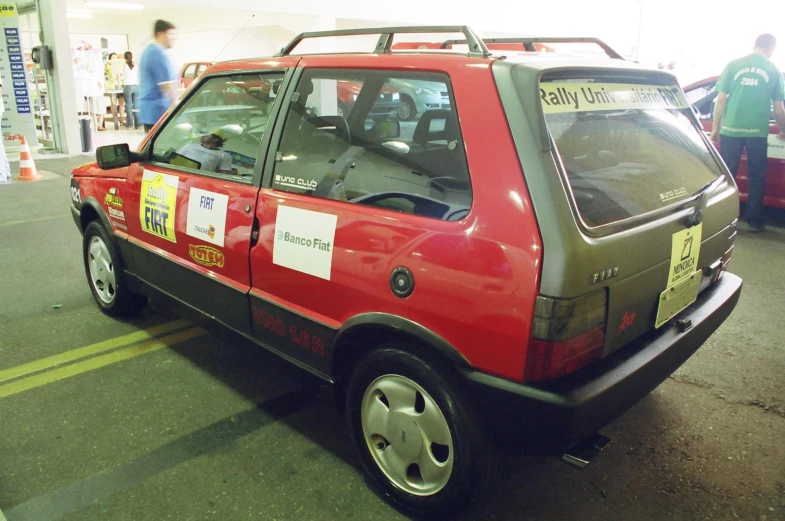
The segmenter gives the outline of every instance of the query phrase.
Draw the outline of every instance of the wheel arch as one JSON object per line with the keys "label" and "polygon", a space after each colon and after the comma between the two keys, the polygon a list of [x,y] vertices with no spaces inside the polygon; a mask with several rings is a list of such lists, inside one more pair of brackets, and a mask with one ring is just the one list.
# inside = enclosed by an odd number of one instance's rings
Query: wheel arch
{"label": "wheel arch", "polygon": [[83,235],[90,222],[97,220],[99,220],[101,224],[106,230],[106,231],[111,233],[113,229],[107,215],[105,213],[99,202],[94,197],[87,197],[82,203],[80,211],[80,230]]}
{"label": "wheel arch", "polygon": [[332,378],[339,389],[346,382],[354,366],[360,358],[377,346],[394,341],[404,342],[411,345],[414,350],[428,356],[437,356],[460,368],[470,368],[471,364],[458,350],[442,337],[418,323],[396,315],[375,312],[358,315],[345,322],[335,335],[332,368]]}

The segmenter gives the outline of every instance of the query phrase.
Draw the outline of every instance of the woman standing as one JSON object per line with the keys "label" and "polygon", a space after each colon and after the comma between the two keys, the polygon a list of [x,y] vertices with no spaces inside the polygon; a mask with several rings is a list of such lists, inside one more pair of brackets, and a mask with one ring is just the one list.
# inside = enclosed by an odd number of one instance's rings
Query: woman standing
{"label": "woman standing", "polygon": [[129,51],[124,53],[126,64],[124,68],[124,93],[126,116],[126,128],[139,128],[139,122],[134,120],[134,112],[139,94],[139,87],[138,72],[134,63],[132,53]]}

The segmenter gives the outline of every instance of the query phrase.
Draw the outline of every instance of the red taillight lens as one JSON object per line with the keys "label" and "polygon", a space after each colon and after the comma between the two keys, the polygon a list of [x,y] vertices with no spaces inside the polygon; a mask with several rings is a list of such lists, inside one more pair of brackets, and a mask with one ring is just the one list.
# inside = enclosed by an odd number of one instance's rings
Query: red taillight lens
{"label": "red taillight lens", "polygon": [[541,381],[560,377],[574,372],[600,358],[604,347],[606,312],[606,294],[604,290],[576,299],[555,299],[539,296],[537,300],[532,338],[529,344],[524,375],[526,381]]}

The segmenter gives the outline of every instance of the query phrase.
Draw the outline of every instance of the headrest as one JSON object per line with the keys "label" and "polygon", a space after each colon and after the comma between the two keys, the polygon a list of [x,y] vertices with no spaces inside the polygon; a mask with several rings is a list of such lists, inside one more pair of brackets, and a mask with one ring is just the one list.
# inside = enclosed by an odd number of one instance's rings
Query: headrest
{"label": "headrest", "polygon": [[[413,135],[413,142],[424,145],[429,142],[442,140],[451,141],[458,138],[458,131],[456,117],[454,112],[450,110],[439,109],[437,110],[430,110],[423,113],[418,123]],[[445,120],[444,130],[431,130],[431,125],[434,120]]]}

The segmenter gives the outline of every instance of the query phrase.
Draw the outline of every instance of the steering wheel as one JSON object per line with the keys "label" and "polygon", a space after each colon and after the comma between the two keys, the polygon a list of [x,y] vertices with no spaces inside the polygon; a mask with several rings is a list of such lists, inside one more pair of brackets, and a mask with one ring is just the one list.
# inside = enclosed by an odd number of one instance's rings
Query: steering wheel
{"label": "steering wheel", "polygon": [[381,202],[390,199],[405,199],[415,204],[415,215],[426,216],[436,218],[443,219],[446,213],[450,210],[450,206],[430,198],[416,194],[401,192],[384,192],[374,194],[366,195],[354,198],[350,202],[369,205],[377,205]]}
{"label": "steering wheel", "polygon": [[246,133],[241,133],[236,135],[235,135],[230,138],[232,140],[238,140],[244,142],[253,146],[261,146],[261,140],[250,134]]}

